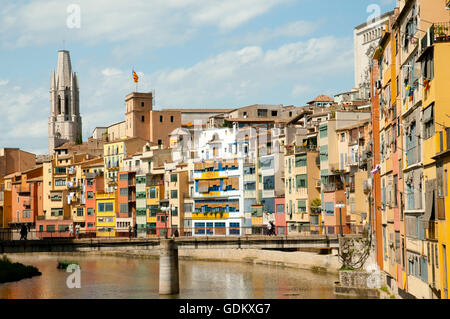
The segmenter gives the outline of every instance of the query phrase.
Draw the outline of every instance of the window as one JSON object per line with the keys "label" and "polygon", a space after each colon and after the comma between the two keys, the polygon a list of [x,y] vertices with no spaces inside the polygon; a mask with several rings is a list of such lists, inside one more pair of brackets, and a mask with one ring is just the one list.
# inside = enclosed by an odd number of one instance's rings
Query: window
{"label": "window", "polygon": [[422,69],[423,77],[431,81],[434,77],[434,55],[433,48],[431,48],[422,60]]}
{"label": "window", "polygon": [[240,233],[239,226],[240,228],[240,223],[231,223],[229,224],[230,228],[229,233],[231,235],[239,235]]}
{"label": "window", "polygon": [[77,215],[78,217],[82,217],[84,214],[84,209],[82,208],[77,208]]}
{"label": "window", "polygon": [[65,186],[66,184],[66,180],[62,179],[56,179],[55,182],[55,186]]}
{"label": "window", "polygon": [[271,156],[271,158],[267,158],[263,159],[260,160],[260,165],[261,169],[270,169],[274,168],[274,160]]}
{"label": "window", "polygon": [[61,208],[52,208],[51,211],[51,215],[52,217],[56,217],[63,216],[63,209]]}
{"label": "window", "polygon": [[296,188],[307,188],[307,175],[305,174],[301,174],[303,175],[296,175]]}
{"label": "window", "polygon": [[172,215],[173,217],[177,217],[178,215],[178,207],[175,206],[174,208],[176,209],[172,210]]}
{"label": "window", "polygon": [[144,102],[141,102],[141,107],[144,107],[145,103],[144,105]]}
{"label": "window", "polygon": [[92,191],[88,191],[87,194],[87,198],[89,199],[93,199],[94,197],[94,195]]}
{"label": "window", "polygon": [[423,113],[424,133],[424,138],[427,139],[433,136],[434,136],[435,132],[434,121],[434,104],[433,104],[426,109],[425,109]]}
{"label": "window", "polygon": [[128,188],[120,188],[120,196],[128,196]]}
{"label": "window", "polygon": [[320,138],[328,137],[327,136],[327,125],[321,125],[319,129],[320,131]]}
{"label": "window", "polygon": [[275,185],[274,184],[275,179],[274,176],[265,176],[263,179],[263,189],[266,190],[274,190]]}
{"label": "window", "polygon": [[345,142],[345,133],[341,133],[341,142]]}
{"label": "window", "polygon": [[394,185],[394,207],[398,207],[398,197],[397,199],[398,195],[398,175],[394,175],[393,181]]}
{"label": "window", "polygon": [[246,182],[244,185],[244,190],[251,191],[256,190],[256,182]]}
{"label": "window", "polygon": [[94,228],[95,226],[95,224],[93,223],[88,223],[88,228]]}
{"label": "window", "polygon": [[177,174],[171,174],[170,177],[170,181],[173,182],[177,182]]}
{"label": "window", "polygon": [[194,224],[195,230],[195,234],[202,235],[200,234],[205,234],[205,223],[196,223]]}
{"label": "window", "polygon": [[87,211],[87,216],[93,216],[94,212],[93,208],[88,208]]}
{"label": "window", "polygon": [[160,122],[163,122],[163,117],[164,116],[160,115]]}
{"label": "window", "polygon": [[301,213],[306,213],[306,200],[298,200],[298,212]]}
{"label": "window", "polygon": [[307,156],[305,155],[297,155],[295,158],[295,167],[303,167],[307,166]]}
{"label": "window", "polygon": [[284,214],[284,204],[277,204],[276,207],[276,212],[280,214]]}
{"label": "window", "polygon": [[158,139],[158,146],[162,145],[162,140],[160,139]]}
{"label": "window", "polygon": [[170,119],[170,120],[173,124],[174,120],[174,116],[171,116]]}
{"label": "window", "polygon": [[145,116],[141,116],[141,122],[145,122]]}
{"label": "window", "polygon": [[334,215],[334,203],[332,202],[325,202],[325,211],[327,215]]}
{"label": "window", "polygon": [[258,117],[267,117],[267,109],[258,109],[257,112]]}
{"label": "window", "polygon": [[324,145],[320,146],[320,160],[321,162],[328,161],[328,145]]}
{"label": "window", "polygon": [[186,213],[193,212],[193,203],[185,203],[184,206],[184,212]]}
{"label": "window", "polygon": [[55,167],[55,174],[65,174],[66,172],[66,168],[64,167]]}
{"label": "window", "polygon": [[120,180],[123,181],[129,180],[128,179],[128,174],[121,174],[120,176]]}
{"label": "window", "polygon": [[47,225],[46,230],[48,232],[55,232],[55,225]]}
{"label": "window", "polygon": [[148,197],[152,199],[156,198],[156,189],[152,187],[153,188],[149,188],[149,195]]}
{"label": "window", "polygon": [[112,203],[98,203],[98,212],[114,212],[114,204]]}
{"label": "window", "polygon": [[120,213],[127,213],[129,212],[128,207],[128,203],[121,203],[120,206]]}
{"label": "window", "polygon": [[271,115],[274,117],[278,116],[278,112],[276,111],[271,111]]}
{"label": "window", "polygon": [[177,190],[171,190],[171,197],[172,199],[176,199],[177,197],[177,193],[178,195]]}

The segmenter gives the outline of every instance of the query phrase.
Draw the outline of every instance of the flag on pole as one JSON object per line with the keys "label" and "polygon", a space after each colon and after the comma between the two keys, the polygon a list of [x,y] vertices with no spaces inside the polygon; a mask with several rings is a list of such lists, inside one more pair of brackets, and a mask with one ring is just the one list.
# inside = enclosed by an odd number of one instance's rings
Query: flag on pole
{"label": "flag on pole", "polygon": [[133,69],[133,79],[135,83],[138,83],[139,79],[139,78],[135,71]]}

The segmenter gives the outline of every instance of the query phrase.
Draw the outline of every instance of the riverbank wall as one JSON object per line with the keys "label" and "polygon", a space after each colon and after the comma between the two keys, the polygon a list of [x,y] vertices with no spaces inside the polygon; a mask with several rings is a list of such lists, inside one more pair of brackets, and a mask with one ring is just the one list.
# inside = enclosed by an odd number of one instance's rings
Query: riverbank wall
{"label": "riverbank wall", "polygon": [[[321,255],[316,253],[296,251],[292,252],[286,252],[274,250],[246,249],[216,249],[211,248],[207,249],[179,249],[178,254],[180,260],[216,261],[225,262],[240,262],[254,264],[270,265],[282,267],[287,267],[326,273],[338,274],[338,270],[340,265],[337,255]],[[90,251],[85,253],[107,256],[134,257],[159,259],[159,250],[155,249],[148,249],[142,250],[137,249],[131,250]]]}

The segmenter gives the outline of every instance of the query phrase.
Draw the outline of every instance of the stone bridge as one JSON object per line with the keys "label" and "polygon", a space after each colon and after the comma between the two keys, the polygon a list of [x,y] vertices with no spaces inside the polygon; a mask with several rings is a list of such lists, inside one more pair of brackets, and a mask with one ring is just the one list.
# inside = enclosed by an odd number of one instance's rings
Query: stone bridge
{"label": "stone bridge", "polygon": [[[179,292],[178,268],[178,249],[206,249],[210,248],[219,249],[293,249],[318,248],[339,249],[339,235],[298,235],[300,236],[290,235],[288,236],[273,236],[199,237],[180,237],[172,239],[156,238],[120,238],[102,239],[98,238],[88,239],[56,239],[20,241],[16,240],[8,241],[0,241],[0,254],[43,252],[78,252],[101,251],[158,250],[160,255],[160,285],[159,290],[160,294],[175,294]],[[345,238],[361,238],[361,235],[344,235]]]}

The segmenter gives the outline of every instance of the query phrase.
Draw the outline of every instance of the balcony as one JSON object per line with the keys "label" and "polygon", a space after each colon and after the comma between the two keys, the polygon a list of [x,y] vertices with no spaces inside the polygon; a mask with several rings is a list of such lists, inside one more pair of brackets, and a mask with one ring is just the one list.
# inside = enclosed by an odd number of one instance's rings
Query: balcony
{"label": "balcony", "polygon": [[25,184],[27,185],[20,185],[18,188],[18,193],[29,193],[30,191],[30,184]]}
{"label": "balcony", "polygon": [[149,180],[146,185],[149,186],[164,186],[164,180]]}
{"label": "balcony", "polygon": [[322,187],[323,192],[333,192],[338,190],[338,188],[336,184],[323,184]]}

